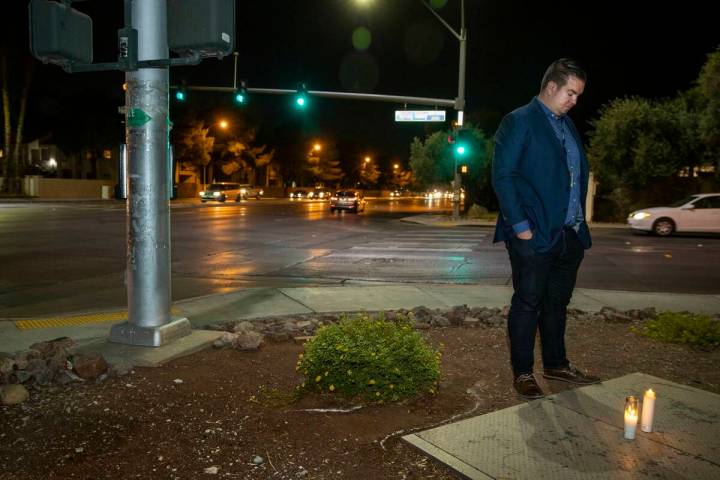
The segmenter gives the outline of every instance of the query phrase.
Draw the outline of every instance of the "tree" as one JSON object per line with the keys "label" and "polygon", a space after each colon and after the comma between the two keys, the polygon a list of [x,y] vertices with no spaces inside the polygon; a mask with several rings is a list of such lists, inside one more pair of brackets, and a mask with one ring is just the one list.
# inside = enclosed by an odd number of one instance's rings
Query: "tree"
{"label": "tree", "polygon": [[702,146],[698,134],[698,118],[693,109],[693,95],[685,94],[669,100],[649,100],[637,97],[614,100],[601,109],[599,118],[591,122],[590,144],[587,153],[591,168],[605,192],[620,187],[643,188],[654,178],[674,176],[683,166],[691,170],[702,161]]}
{"label": "tree", "polygon": [[410,168],[416,180],[417,186],[422,189],[427,189],[435,183],[435,166],[433,160],[429,156],[425,148],[423,141],[416,136],[410,146]]}
{"label": "tree", "polygon": [[[720,50],[708,56],[694,87],[670,99],[652,100],[636,97],[616,99],[602,107],[597,118],[591,122],[590,142],[587,152],[592,170],[600,183],[599,194],[614,197],[615,203],[620,203],[620,207],[630,207],[632,199],[622,202],[616,201],[629,194],[620,195],[621,191],[641,191],[647,187],[667,183],[685,169],[692,184],[692,173],[695,167],[719,161],[720,157]],[[720,162],[716,166],[716,176],[720,171]],[[668,196],[679,192],[669,191]],[[685,188],[697,188],[686,184]]]}
{"label": "tree", "polygon": [[[34,62],[29,57],[24,60],[24,80],[19,99],[15,99],[11,94],[9,67],[9,56],[7,51],[4,47],[0,52],[0,80],[2,84],[3,124],[3,138],[2,175],[4,179],[3,191],[7,193],[20,193],[21,189],[19,178],[21,174],[21,146],[23,139],[23,131],[30,87],[34,69]],[[14,127],[15,131],[14,145],[12,142],[13,124],[12,110],[14,102],[17,104],[17,119]]]}
{"label": "tree", "polygon": [[336,147],[333,143],[327,143],[318,151],[313,149],[307,154],[305,170],[309,173],[313,181],[326,183],[327,182],[339,182],[345,175],[340,166],[339,153]]}
{"label": "tree", "polygon": [[381,172],[377,165],[377,163],[373,161],[368,162],[364,161],[361,164],[359,172],[359,176],[361,183],[367,186],[375,186],[380,178]]}
{"label": "tree", "polygon": [[468,123],[462,128],[469,132],[468,139],[467,152],[463,157],[458,157],[456,162],[454,145],[448,142],[448,137],[454,137],[455,133],[451,131],[440,131],[429,134],[424,142],[416,137],[410,147],[410,167],[419,188],[426,189],[442,185],[448,186],[454,177],[454,166],[464,164],[468,166],[468,173],[462,176],[461,180],[466,191],[466,206],[474,202],[486,205],[494,204],[494,196],[489,185],[490,180],[489,169],[492,153],[492,149],[490,141],[483,131],[472,124]]}
{"label": "tree", "polygon": [[269,187],[270,177],[270,172],[271,164],[275,154],[275,150],[266,151],[267,145],[252,148],[249,153],[254,162],[256,169],[258,168],[265,167],[265,177],[264,182],[266,187]]}
{"label": "tree", "polygon": [[249,145],[241,140],[235,139],[228,139],[225,143],[218,145],[220,152],[220,166],[223,173],[228,177],[242,170],[244,173],[244,177],[248,177],[248,171],[252,170],[252,166],[248,162],[243,159],[243,153],[249,149]]}
{"label": "tree", "polygon": [[695,91],[699,99],[699,115],[698,124],[700,136],[705,147],[705,159],[715,159],[716,176],[720,176],[720,49],[708,55],[708,59],[702,68],[696,84]]}
{"label": "tree", "polygon": [[[215,139],[208,136],[209,129],[202,120],[198,120],[178,129],[173,129],[172,133],[176,159],[185,169],[195,171],[199,176],[210,162]],[[205,182],[205,178],[200,179]]]}
{"label": "tree", "polygon": [[393,168],[392,182],[395,187],[400,188],[405,188],[415,180],[412,171],[404,169],[402,166],[398,166],[398,168]]}

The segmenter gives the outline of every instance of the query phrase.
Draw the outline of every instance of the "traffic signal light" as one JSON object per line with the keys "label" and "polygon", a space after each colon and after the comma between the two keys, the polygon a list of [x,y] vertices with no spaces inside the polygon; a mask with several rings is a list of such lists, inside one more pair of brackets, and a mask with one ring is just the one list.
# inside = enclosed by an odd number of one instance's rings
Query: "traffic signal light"
{"label": "traffic signal light", "polygon": [[234,95],[234,100],[236,103],[241,105],[246,103],[248,97],[247,96],[247,91],[245,87],[246,86],[241,86],[239,89],[235,90]]}
{"label": "traffic signal light", "polygon": [[303,109],[307,105],[308,101],[308,92],[304,83],[298,89],[295,98],[295,102],[297,107]]}
{"label": "traffic signal light", "polygon": [[467,129],[462,129],[457,132],[457,135],[455,141],[455,151],[458,156],[464,156],[470,153],[471,139],[471,131]]}
{"label": "traffic signal light", "polygon": [[185,89],[184,87],[180,87],[176,90],[175,95],[175,99],[183,103],[186,99],[186,94]]}

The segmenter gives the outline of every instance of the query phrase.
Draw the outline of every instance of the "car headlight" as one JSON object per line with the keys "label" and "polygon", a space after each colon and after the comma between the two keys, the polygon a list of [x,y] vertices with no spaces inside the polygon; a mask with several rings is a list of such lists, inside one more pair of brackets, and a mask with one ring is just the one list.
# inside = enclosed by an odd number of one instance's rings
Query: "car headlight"
{"label": "car headlight", "polygon": [[217,197],[221,196],[221,192],[217,191],[215,192],[213,192],[213,196],[216,197]]}
{"label": "car headlight", "polygon": [[641,212],[635,212],[630,215],[630,219],[631,218],[635,220],[642,220],[651,216],[651,214],[647,212],[639,211]]}
{"label": "car headlight", "polygon": [[261,189],[259,192],[259,195],[264,195],[264,190]]}
{"label": "car headlight", "polygon": [[247,192],[247,190],[243,188],[244,189],[240,189],[240,193],[243,195],[245,195]]}
{"label": "car headlight", "polygon": [[205,195],[205,191],[200,191],[199,194],[199,196],[203,196]]}

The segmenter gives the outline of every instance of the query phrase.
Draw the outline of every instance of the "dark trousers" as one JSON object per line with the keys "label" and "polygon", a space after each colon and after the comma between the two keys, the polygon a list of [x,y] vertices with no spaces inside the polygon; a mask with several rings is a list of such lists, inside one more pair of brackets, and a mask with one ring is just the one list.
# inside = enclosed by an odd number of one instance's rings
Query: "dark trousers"
{"label": "dark trousers", "polygon": [[542,349],[542,359],[544,368],[556,368],[566,366],[568,362],[565,349],[565,339],[566,313],[576,281],[577,272],[584,255],[584,249],[575,231],[571,228],[565,228],[561,237],[549,252],[538,253],[531,248],[530,242],[513,237],[507,244],[511,263],[514,292],[508,317],[508,326],[513,374],[533,373],[535,334],[539,328]]}

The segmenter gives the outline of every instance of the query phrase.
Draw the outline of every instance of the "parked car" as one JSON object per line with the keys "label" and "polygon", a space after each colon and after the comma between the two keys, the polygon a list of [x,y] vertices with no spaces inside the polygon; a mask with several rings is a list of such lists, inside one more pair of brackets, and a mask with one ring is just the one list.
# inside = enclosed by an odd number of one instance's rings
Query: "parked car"
{"label": "parked car", "polygon": [[224,202],[228,199],[234,199],[235,201],[239,201],[241,197],[241,187],[239,183],[223,182],[219,182],[215,183],[212,183],[204,190],[199,193],[200,198],[203,203],[209,200]]}
{"label": "parked car", "polygon": [[631,212],[626,221],[633,230],[650,232],[660,236],[668,236],[675,232],[701,232],[720,233],[720,193],[692,195],[668,206],[647,208]]}
{"label": "parked car", "polygon": [[364,211],[367,202],[361,192],[357,191],[348,190],[346,191],[337,191],[330,199],[330,211],[331,213],[337,210],[346,210],[353,213],[356,213]]}
{"label": "parked car", "polygon": [[304,190],[295,190],[289,194],[289,198],[294,199],[298,199],[307,198],[307,192]]}

